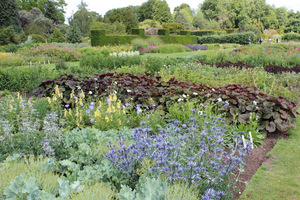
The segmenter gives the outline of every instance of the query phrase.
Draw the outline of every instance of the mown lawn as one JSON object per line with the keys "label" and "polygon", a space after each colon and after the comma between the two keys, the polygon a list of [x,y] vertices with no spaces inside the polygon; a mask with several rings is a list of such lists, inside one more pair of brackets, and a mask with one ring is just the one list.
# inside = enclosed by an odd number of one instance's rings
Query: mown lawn
{"label": "mown lawn", "polygon": [[281,139],[277,141],[277,143],[273,149],[269,152],[268,156],[270,156],[275,159],[269,164],[263,164],[252,178],[242,195],[239,199],[272,200],[277,200],[281,199],[288,200],[296,200],[300,199],[300,132],[300,117],[297,120],[297,129],[290,131],[290,140],[285,140]]}

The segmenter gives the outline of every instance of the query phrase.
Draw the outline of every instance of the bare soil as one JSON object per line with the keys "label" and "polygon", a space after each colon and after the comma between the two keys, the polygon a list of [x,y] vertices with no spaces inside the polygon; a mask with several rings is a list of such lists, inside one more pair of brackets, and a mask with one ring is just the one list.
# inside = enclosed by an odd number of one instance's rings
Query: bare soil
{"label": "bare soil", "polygon": [[271,164],[274,159],[277,159],[273,157],[267,157],[267,153],[275,146],[277,139],[288,139],[287,135],[281,132],[277,132],[277,133],[268,134],[267,138],[264,139],[262,147],[258,147],[253,149],[246,159],[246,164],[244,167],[244,173],[240,174],[239,179],[240,180],[236,183],[235,188],[233,192],[234,196],[234,200],[238,199],[239,197],[245,189],[245,183],[250,181],[252,177],[263,163],[267,163]]}

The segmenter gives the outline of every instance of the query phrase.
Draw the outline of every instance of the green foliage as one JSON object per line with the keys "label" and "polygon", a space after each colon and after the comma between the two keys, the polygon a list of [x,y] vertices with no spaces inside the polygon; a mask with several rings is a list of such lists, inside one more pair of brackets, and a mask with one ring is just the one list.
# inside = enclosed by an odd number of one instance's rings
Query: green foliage
{"label": "green foliage", "polygon": [[159,29],[158,31],[158,35],[160,35],[169,36],[170,34],[170,30],[168,29]]}
{"label": "green foliage", "polygon": [[64,36],[63,35],[60,31],[60,30],[56,28],[55,27],[53,32],[48,39],[48,42],[53,43],[53,42],[60,43],[64,42],[65,40]]}
{"label": "green foliage", "polygon": [[155,57],[147,57],[145,63],[145,68],[147,72],[152,72],[150,73],[155,74],[160,71],[160,70],[163,66],[164,64],[163,59]]}
{"label": "green foliage", "polygon": [[138,20],[139,21],[141,21],[139,22],[149,19],[153,19],[153,11],[154,13],[153,5],[155,4],[156,0],[149,0],[145,2],[138,8],[137,14]]}
{"label": "green foliage", "polygon": [[[8,0],[4,1],[1,1],[0,4],[0,28],[4,28],[10,26],[12,26],[15,32],[21,32],[22,29],[21,26],[19,19],[19,12],[18,14],[19,9],[16,0]],[[0,38],[2,38],[1,36]]]}
{"label": "green foliage", "polygon": [[22,91],[31,92],[41,81],[56,77],[58,76],[56,73],[46,68],[42,68],[41,66],[34,66],[32,67],[28,67],[22,68],[18,67],[4,68],[0,68],[0,90],[9,89],[7,90],[18,91]]}
{"label": "green foliage", "polygon": [[43,193],[48,193],[55,196],[59,193],[59,186],[58,182],[59,176],[54,174],[55,166],[53,159],[43,159],[39,157],[36,158],[32,156],[28,157],[30,158],[20,159],[21,155],[15,154],[8,157],[0,166],[0,199],[11,197],[11,199],[16,199],[16,197],[22,198],[26,198],[28,196],[33,196],[40,195],[40,192],[43,191]]}
{"label": "green foliage", "polygon": [[187,187],[186,185],[182,184],[176,184],[172,185],[168,185],[168,187],[165,193],[165,200],[197,200],[199,199],[198,194],[199,193],[197,188],[193,187]]}
{"label": "green foliage", "polygon": [[163,181],[159,178],[157,179],[146,177],[140,177],[139,182],[137,186],[137,188],[132,191],[132,189],[126,185],[122,185],[122,189],[120,190],[119,197],[122,200],[135,200],[133,199],[139,200],[148,199],[163,200],[164,198],[165,193],[167,189],[167,183]]}
{"label": "green foliage", "polygon": [[7,26],[9,27],[1,28],[0,31],[0,45],[5,45],[13,43],[19,43],[19,41],[17,35],[12,26]]}
{"label": "green foliage", "polygon": [[73,26],[72,24],[67,32],[66,39],[67,42],[72,43],[81,43],[82,41],[81,32],[79,28],[76,24],[73,24]]}
{"label": "green foliage", "polygon": [[138,56],[117,57],[115,56],[102,57],[96,56],[82,56],[81,60],[80,61],[80,66],[89,67],[91,67],[97,69],[106,69],[111,70],[116,69],[122,66],[126,66],[137,65],[141,63],[141,58]]}
{"label": "green foliage", "polygon": [[83,200],[81,199],[90,200],[100,199],[107,200],[114,200],[116,195],[117,195],[115,190],[112,187],[112,186],[106,183],[100,182],[88,187],[84,187],[84,188],[80,193],[72,195],[72,199],[75,200]]}
{"label": "green foliage", "polygon": [[163,41],[164,42],[168,44],[176,43],[179,44],[193,44],[197,43],[197,37],[195,36],[191,36],[175,35],[172,35],[168,36],[160,36],[160,37]]}
{"label": "green foliage", "polygon": [[184,26],[180,23],[164,23],[163,26],[164,29],[169,29],[170,31],[170,33],[177,33],[181,31],[182,30],[184,30]]}
{"label": "green foliage", "polygon": [[[95,21],[91,24],[91,26],[90,30],[93,31],[93,30],[97,30],[102,29],[100,30],[105,30],[107,34],[126,34],[126,29],[125,25],[121,22],[117,21],[113,23],[107,23]],[[91,35],[90,33],[89,36]]]}
{"label": "green foliage", "polygon": [[198,43],[206,44],[204,43],[231,43],[244,44],[248,44],[248,37],[251,36],[252,41],[256,41],[256,37],[254,33],[250,32],[246,32],[244,33],[235,33],[226,35],[214,36],[209,36],[197,37]]}
{"label": "green foliage", "polygon": [[300,39],[300,34],[298,33],[288,33],[286,34],[281,38],[286,41],[292,41],[290,40],[294,41],[298,41],[299,43]]}
{"label": "green foliage", "polygon": [[186,35],[190,36],[191,35],[191,31],[180,31],[180,35]]}
{"label": "green foliage", "polygon": [[152,12],[153,19],[159,21],[161,23],[168,22],[172,22],[172,17],[170,9],[166,1],[160,0],[156,0],[153,6],[153,14]]}
{"label": "green foliage", "polygon": [[191,31],[191,35],[201,36],[210,35],[222,35],[227,34],[227,31],[217,30],[198,30],[196,31]]}
{"label": "green foliage", "polygon": [[172,53],[185,52],[189,49],[187,48],[183,45],[181,44],[167,44],[159,46],[156,50],[158,53]]}
{"label": "green foliage", "polygon": [[131,35],[137,35],[144,36],[145,34],[145,32],[143,28],[133,28],[131,33],[133,34]]}
{"label": "green foliage", "polygon": [[11,139],[11,141],[7,140],[6,141],[2,141],[0,145],[1,153],[0,160],[2,161],[7,158],[8,155],[12,155],[13,154],[18,153],[26,155],[36,155],[34,156],[43,155],[44,153],[41,143],[44,139],[43,138],[45,137],[45,133],[41,131],[28,131],[30,132],[18,133],[14,134]]}
{"label": "green foliage", "polygon": [[45,43],[46,41],[46,40],[42,35],[34,34],[29,35],[31,36],[33,41],[37,43]]}

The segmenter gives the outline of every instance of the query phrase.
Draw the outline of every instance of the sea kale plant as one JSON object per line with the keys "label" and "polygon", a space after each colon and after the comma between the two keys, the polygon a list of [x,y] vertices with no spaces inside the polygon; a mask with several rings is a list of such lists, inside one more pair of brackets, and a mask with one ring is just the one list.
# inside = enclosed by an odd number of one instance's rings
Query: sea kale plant
{"label": "sea kale plant", "polygon": [[[136,128],[131,136],[133,143],[129,146],[125,146],[126,139],[120,134],[116,140],[117,143],[110,141],[108,145],[110,151],[105,157],[122,173],[127,175],[130,183],[137,183],[140,176],[159,177],[165,178],[171,185],[180,182],[184,182],[188,187],[195,186],[199,188],[199,193],[203,198],[212,194],[216,198],[230,194],[226,181],[230,181],[231,172],[244,164],[244,159],[251,149],[251,143],[246,142],[242,134],[242,137],[237,134],[234,135],[235,144],[231,146],[225,147],[223,142],[226,130],[223,124],[222,118],[208,117],[193,109],[193,114],[188,122],[182,123],[176,120],[168,120],[169,126],[165,129],[160,129],[158,135],[149,135],[151,129],[143,122],[141,127]],[[206,118],[204,125],[200,128],[198,116]]]}

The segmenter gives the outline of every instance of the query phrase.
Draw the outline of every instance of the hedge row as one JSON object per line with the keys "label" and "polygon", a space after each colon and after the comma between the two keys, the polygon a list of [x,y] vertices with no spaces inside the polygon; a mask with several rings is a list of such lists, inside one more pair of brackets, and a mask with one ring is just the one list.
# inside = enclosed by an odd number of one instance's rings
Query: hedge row
{"label": "hedge row", "polygon": [[251,40],[254,41],[256,41],[256,35],[252,32],[247,32],[243,33],[236,33],[225,35],[217,35],[209,36],[197,37],[197,42],[201,44],[214,43],[231,43],[244,44],[248,44],[248,40],[249,36],[251,36]]}
{"label": "hedge row", "polygon": [[300,34],[294,33],[289,33],[285,34],[282,38],[283,40],[290,41],[291,40],[296,41],[300,41]]}
{"label": "hedge row", "polygon": [[228,33],[226,31],[208,30],[200,30],[198,31],[191,31],[191,35],[201,36],[212,35],[224,35]]}
{"label": "hedge row", "polygon": [[[91,33],[91,45],[94,46],[116,45],[127,44],[131,44],[131,41],[138,38],[142,38],[146,39],[152,36],[148,35],[144,35],[142,34],[142,30],[138,29],[134,29],[134,33],[139,35],[107,35],[105,34],[105,30],[92,30]],[[159,31],[159,35],[160,39],[162,39],[164,43],[168,43],[189,44],[194,44],[198,41],[196,36],[182,35],[169,35],[170,33],[171,32],[167,29],[160,29]]]}

